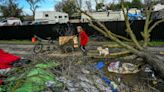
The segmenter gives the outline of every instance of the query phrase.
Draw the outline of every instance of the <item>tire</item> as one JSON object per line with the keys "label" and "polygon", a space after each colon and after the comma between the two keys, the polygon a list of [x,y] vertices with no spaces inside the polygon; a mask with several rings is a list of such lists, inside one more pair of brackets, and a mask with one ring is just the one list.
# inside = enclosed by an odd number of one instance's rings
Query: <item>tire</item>
{"label": "tire", "polygon": [[43,48],[43,44],[39,43],[35,45],[33,51],[36,55],[37,54],[41,52]]}
{"label": "tire", "polygon": [[75,49],[71,46],[64,46],[64,52],[67,53],[75,51],[73,50]]}

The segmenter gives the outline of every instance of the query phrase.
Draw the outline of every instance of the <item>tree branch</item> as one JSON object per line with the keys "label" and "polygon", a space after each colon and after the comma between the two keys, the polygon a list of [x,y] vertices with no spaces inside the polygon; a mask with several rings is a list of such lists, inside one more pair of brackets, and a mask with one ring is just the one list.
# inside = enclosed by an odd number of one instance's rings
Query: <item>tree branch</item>
{"label": "tree branch", "polygon": [[95,20],[95,21],[101,28],[100,28],[95,25],[93,25],[93,23],[90,24],[93,28],[100,32],[104,34],[104,36],[105,36],[116,42],[116,43],[125,48],[136,54],[140,53],[138,50],[131,46],[123,42],[113,35],[115,33],[113,33],[109,30],[102,24],[91,16],[85,12],[79,9],[79,8],[77,9],[81,11],[80,12],[85,14],[86,15],[90,18],[92,19],[90,20]]}
{"label": "tree branch", "polygon": [[93,22],[90,22],[90,26],[91,26],[95,29],[101,33],[106,37],[107,37],[107,33],[100,29],[100,28],[93,24]]}
{"label": "tree branch", "polygon": [[152,21],[150,19],[152,9],[151,5],[150,7],[146,7],[145,12],[146,10],[146,19],[144,27],[144,33],[143,31],[142,35],[144,39],[144,42],[143,47],[147,47],[149,40],[150,35],[148,31],[149,26]]}
{"label": "tree branch", "polygon": [[149,33],[152,32],[153,29],[159,24],[163,22],[164,22],[164,19],[157,21],[155,24],[150,27],[148,31]]}
{"label": "tree branch", "polygon": [[118,38],[126,41],[131,42],[132,40],[122,36],[112,33],[111,32],[112,35]]}
{"label": "tree branch", "polygon": [[[85,12],[86,12],[80,11],[90,17],[92,20],[95,20],[96,23],[102,28],[104,29],[104,31],[108,32],[108,31],[110,31],[112,35],[120,39],[125,40],[125,41],[133,41],[125,37],[113,33],[109,30],[102,24],[101,23]],[[91,24],[93,24],[93,22],[90,22]],[[105,34],[105,32],[103,32],[103,34]],[[89,20],[88,20],[89,21]],[[97,29],[97,28],[96,29]],[[102,32],[101,32],[102,33]]]}
{"label": "tree branch", "polygon": [[136,37],[131,28],[130,25],[127,14],[125,12],[124,8],[125,8],[122,0],[122,6],[121,4],[122,8],[122,9],[124,16],[127,29],[128,30],[125,30],[129,35],[132,40],[135,44],[138,49],[141,50],[143,49],[137,40]]}
{"label": "tree branch", "polygon": [[137,54],[138,52],[139,54],[139,51],[131,46],[127,44],[124,43],[117,38],[118,37],[113,36],[111,32],[109,30],[107,33],[105,32],[101,29],[92,23],[92,24],[89,25],[91,26],[96,30],[102,33],[107,37],[114,41],[121,46],[131,51],[132,52]]}

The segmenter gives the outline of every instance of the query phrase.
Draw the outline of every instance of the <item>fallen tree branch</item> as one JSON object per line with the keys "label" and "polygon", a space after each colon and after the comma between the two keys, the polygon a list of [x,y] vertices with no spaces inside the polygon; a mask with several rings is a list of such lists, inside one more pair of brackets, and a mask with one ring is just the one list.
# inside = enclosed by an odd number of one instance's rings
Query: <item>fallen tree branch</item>
{"label": "fallen tree branch", "polygon": [[151,11],[152,13],[152,8],[151,7],[147,7],[145,8],[146,14],[146,18],[144,27],[144,31],[140,34],[143,36],[144,40],[144,42],[143,47],[147,47],[148,43],[150,40],[149,41],[150,33],[148,31],[149,26],[152,21],[151,19],[150,21]]}
{"label": "fallen tree branch", "polygon": [[150,27],[148,31],[149,33],[152,32],[153,29],[159,24],[163,22],[164,22],[164,19],[157,21],[155,24]]}
{"label": "fallen tree branch", "polygon": [[95,58],[116,58],[126,56],[128,56],[132,53],[129,51],[123,51],[119,52],[116,52],[110,53],[111,54],[105,57],[103,56],[92,56]]}
{"label": "fallen tree branch", "polygon": [[[102,29],[104,29],[105,32],[100,31],[102,32],[100,33],[103,33],[105,36],[106,38],[106,33],[104,33],[110,31],[111,34],[116,37],[123,40],[128,41],[133,41],[127,38],[113,33],[108,29],[101,23],[94,18],[92,16],[85,12],[80,10],[81,12],[82,13],[83,13],[89,17],[89,19],[90,17],[92,21],[93,19],[95,23],[96,22]],[[94,22],[90,21],[90,24],[93,25],[93,23]],[[94,26],[96,26],[95,24]],[[89,21],[89,20],[88,19],[88,21]],[[97,29],[97,28],[96,27],[96,29]]]}
{"label": "fallen tree branch", "polygon": [[137,40],[136,37],[131,28],[130,25],[128,18],[127,13],[126,14],[124,9],[125,9],[123,2],[122,0],[122,5],[121,5],[123,13],[124,16],[127,29],[128,30],[125,30],[129,35],[132,40],[135,44],[138,49],[141,50],[143,49]]}
{"label": "fallen tree branch", "polygon": [[[116,42],[118,42],[116,43],[127,49],[134,53],[138,54],[140,52],[138,50],[131,46],[127,44],[126,44],[117,38],[118,37],[113,36],[111,31],[107,29],[107,28],[98,21],[96,21],[97,24],[104,29],[105,30],[103,30],[95,25],[93,25],[92,21],[91,23],[92,25],[91,26],[98,31],[102,33],[103,33],[103,35],[107,37]],[[83,12],[85,14],[93,20],[96,20],[94,18],[85,12],[80,10],[82,14]],[[105,35],[105,33],[106,33],[106,34]]]}

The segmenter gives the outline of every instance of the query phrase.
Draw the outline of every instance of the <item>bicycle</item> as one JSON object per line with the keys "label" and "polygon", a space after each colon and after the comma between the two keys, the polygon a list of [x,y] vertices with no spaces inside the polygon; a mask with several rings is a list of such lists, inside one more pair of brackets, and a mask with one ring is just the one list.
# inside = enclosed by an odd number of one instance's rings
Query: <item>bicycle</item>
{"label": "bicycle", "polygon": [[[58,48],[56,44],[55,46],[55,42],[52,38],[51,40],[51,37],[49,37],[45,40],[35,35],[34,37],[36,38],[38,42],[37,43],[34,47],[33,50],[34,53],[37,54],[43,51],[44,47],[46,47],[45,51],[56,51]],[[43,43],[47,43],[47,45],[45,44]]]}

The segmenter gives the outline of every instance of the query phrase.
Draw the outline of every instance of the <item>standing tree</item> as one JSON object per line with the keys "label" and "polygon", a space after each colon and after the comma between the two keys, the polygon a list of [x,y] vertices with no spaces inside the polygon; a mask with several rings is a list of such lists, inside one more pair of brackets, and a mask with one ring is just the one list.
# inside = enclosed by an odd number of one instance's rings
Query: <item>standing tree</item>
{"label": "standing tree", "polygon": [[147,49],[149,41],[150,41],[150,34],[157,25],[163,22],[164,22],[164,19],[158,21],[151,26],[149,25],[152,24],[151,15],[152,10],[153,6],[153,4],[152,3],[148,5],[145,7],[146,17],[144,28],[143,32],[141,32],[142,38],[143,36],[144,41],[145,42],[141,43],[137,40],[136,36],[133,31],[133,30],[130,26],[130,21],[129,23],[128,15],[124,8],[127,8],[124,5],[124,0],[121,0],[121,5],[124,17],[125,17],[126,30],[124,31],[129,35],[130,39],[129,40],[134,44],[130,44],[123,41],[121,40],[125,40],[128,41],[126,37],[121,36],[111,32],[104,24],[93,18],[93,17],[86,13],[87,12],[81,11],[81,12],[85,14],[93,20],[91,21],[90,22],[90,26],[91,26],[95,29],[101,33],[106,37],[111,39],[111,40],[116,42],[119,45],[126,49],[130,52],[144,59],[143,63],[147,63],[153,67],[156,72],[160,75],[163,80],[164,78],[164,61],[163,57],[161,57],[153,53],[149,50]]}
{"label": "standing tree", "polygon": [[132,3],[132,7],[140,9],[144,6],[143,5],[141,1],[142,0],[133,0]]}
{"label": "standing tree", "polygon": [[19,8],[19,6],[17,2],[15,1],[17,0],[8,0],[6,1],[4,0],[3,4],[1,4],[0,9],[1,7],[2,16],[5,17],[21,17],[22,15],[22,8]]}
{"label": "standing tree", "polygon": [[92,11],[92,8],[91,1],[86,1],[87,10],[90,12]]}
{"label": "standing tree", "polygon": [[[121,2],[120,2],[116,4],[114,3],[112,3],[109,8],[109,9],[114,10],[120,10],[121,8]],[[126,6],[128,8],[134,8],[133,4],[131,2],[127,1],[124,2],[124,6]]]}
{"label": "standing tree", "polygon": [[76,4],[76,6],[78,6],[81,10],[82,8],[82,0],[75,0]]}
{"label": "standing tree", "polygon": [[63,9],[63,3],[61,2],[57,3],[55,6],[55,10],[59,12],[62,12],[63,11],[62,7]]}
{"label": "standing tree", "polygon": [[60,12],[62,12],[60,11],[65,12],[69,14],[69,16],[71,16],[75,13],[77,12],[76,5],[76,4],[75,0],[63,0],[63,1],[58,3],[58,4],[55,5],[55,10]]}
{"label": "standing tree", "polygon": [[42,1],[44,0],[26,0],[29,5],[30,5],[30,10],[32,11],[33,17],[33,21],[35,16],[36,10],[41,6],[37,5]]}

